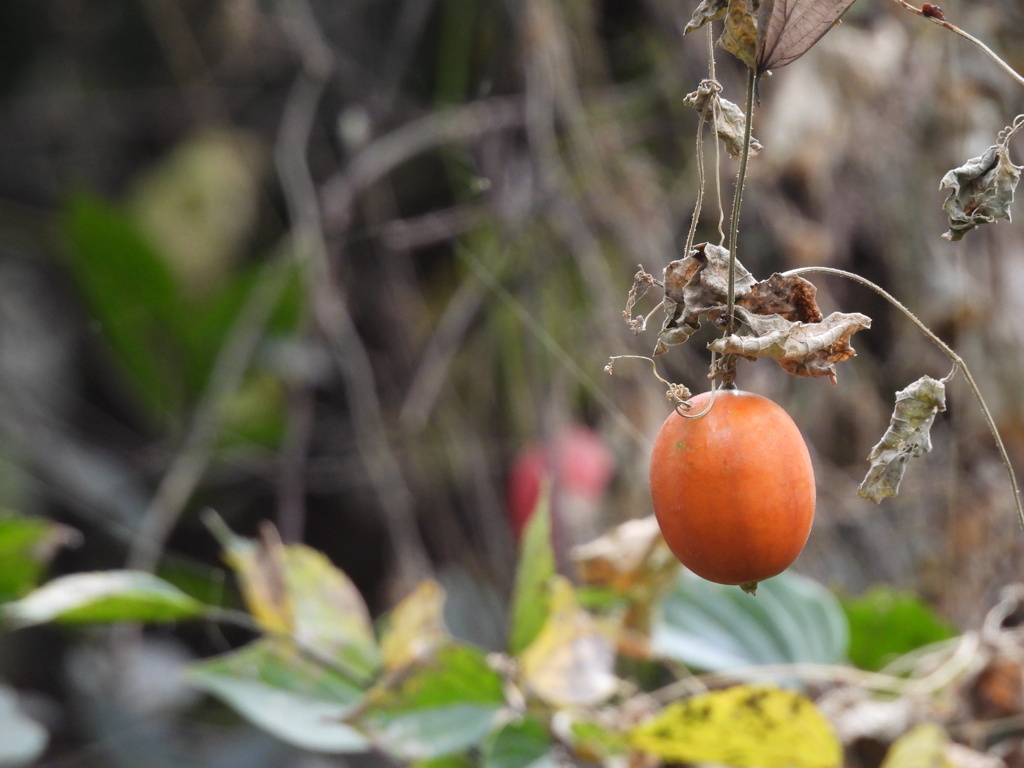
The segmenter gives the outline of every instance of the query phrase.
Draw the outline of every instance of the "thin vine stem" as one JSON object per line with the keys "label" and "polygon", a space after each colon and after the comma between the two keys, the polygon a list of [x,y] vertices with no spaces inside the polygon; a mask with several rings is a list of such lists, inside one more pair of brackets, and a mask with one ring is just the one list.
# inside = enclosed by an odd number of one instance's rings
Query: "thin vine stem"
{"label": "thin vine stem", "polygon": [[730,255],[727,300],[727,334],[732,334],[735,329],[734,311],[735,307],[735,271],[740,212],[747,168],[749,159],[753,117],[754,95],[756,83],[756,73],[749,67],[746,92],[744,137],[742,152],[731,213],[730,226],[729,249]]}
{"label": "thin vine stem", "polygon": [[1006,470],[1012,487],[1015,506],[1019,523],[1024,531],[1024,509],[1016,476],[1006,448],[992,414],[985,401],[980,389],[965,362],[954,350],[943,341],[901,302],[875,283],[855,273],[831,267],[815,266],[794,269],[783,273],[786,277],[809,273],[829,274],[846,278],[858,282],[874,291],[905,315],[926,337],[940,348],[943,352],[963,374],[979,405]]}
{"label": "thin vine stem", "polygon": [[933,10],[927,12],[923,9],[914,6],[905,0],[893,0],[904,8],[933,22],[964,38],[978,47],[991,58],[1001,68],[1020,84],[1024,87],[1024,77],[1013,68],[987,45],[979,39],[945,19],[941,12],[937,13]]}

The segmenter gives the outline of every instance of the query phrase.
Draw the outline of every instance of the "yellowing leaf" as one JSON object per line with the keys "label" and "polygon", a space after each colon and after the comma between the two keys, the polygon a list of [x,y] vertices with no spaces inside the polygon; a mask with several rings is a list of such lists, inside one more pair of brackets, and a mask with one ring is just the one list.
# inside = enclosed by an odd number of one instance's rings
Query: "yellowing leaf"
{"label": "yellowing leaf", "polygon": [[841,764],[842,749],[828,722],[809,699],[798,693],[769,686],[750,685],[734,687],[695,696],[668,706],[656,716],[634,728],[630,735],[631,746],[669,762],[695,763],[712,762],[739,768],[835,768]]}
{"label": "yellowing leaf", "polygon": [[358,680],[368,680],[379,666],[379,651],[368,610],[358,590],[348,577],[323,554],[305,545],[284,545],[271,524],[262,525],[260,541],[253,541],[236,536],[215,516],[208,519],[208,525],[223,546],[225,560],[235,570],[247,608],[262,629],[271,636],[291,638],[305,650],[318,654],[346,669]]}
{"label": "yellowing leaf", "polygon": [[428,656],[450,640],[443,616],[445,595],[440,585],[435,580],[425,580],[392,610],[387,628],[381,639],[381,649],[383,664],[387,670],[398,670]]}
{"label": "yellowing leaf", "polygon": [[757,48],[757,24],[755,15],[758,8],[758,0],[729,0],[728,10],[725,19],[725,28],[719,40],[718,45],[738,58],[751,69],[755,69],[756,52]]}
{"label": "yellowing leaf", "polygon": [[301,645],[338,662],[361,678],[369,676],[379,664],[379,652],[370,615],[361,594],[345,573],[338,569],[324,554],[304,545],[288,545],[284,550],[285,584],[294,612],[294,624],[291,634]]}
{"label": "yellowing leaf", "polygon": [[225,548],[224,557],[226,561],[236,573],[247,609],[263,630],[273,634],[289,634],[293,625],[293,611],[284,576],[284,548],[276,529],[269,525],[261,527],[261,539],[257,541],[246,540],[229,533],[230,541]]}
{"label": "yellowing leaf", "polygon": [[954,763],[947,757],[947,749],[950,744],[949,737],[941,727],[933,723],[924,723],[912,729],[898,739],[890,748],[880,768],[954,768]]}
{"label": "yellowing leaf", "polygon": [[883,498],[897,495],[907,464],[911,458],[916,458],[931,450],[930,429],[938,412],[945,410],[945,394],[943,381],[924,376],[896,394],[896,402],[889,427],[878,444],[872,450],[869,456],[871,467],[858,489],[858,495],[879,504]]}
{"label": "yellowing leaf", "polygon": [[572,586],[564,577],[556,577],[552,582],[551,606],[548,619],[534,641],[523,651],[520,661],[525,688],[552,706],[593,705],[606,700],[617,689],[618,681],[613,673],[614,661],[614,648],[610,633],[595,617],[581,609]]}
{"label": "yellowing leaf", "polygon": [[184,140],[163,160],[142,175],[133,188],[130,203],[139,227],[185,288],[193,295],[206,295],[224,283],[241,254],[245,239],[257,222],[260,186],[265,150],[256,137],[243,132],[219,129],[202,131]]}

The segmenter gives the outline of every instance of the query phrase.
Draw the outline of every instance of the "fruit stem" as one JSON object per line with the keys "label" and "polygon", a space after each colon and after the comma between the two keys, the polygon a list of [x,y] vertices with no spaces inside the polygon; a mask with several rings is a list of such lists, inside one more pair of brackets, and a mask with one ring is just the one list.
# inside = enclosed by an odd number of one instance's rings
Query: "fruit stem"
{"label": "fruit stem", "polygon": [[798,268],[783,273],[784,276],[797,275],[805,273],[818,273],[835,275],[853,280],[871,289],[903,313],[927,337],[940,348],[943,352],[963,374],[980,407],[1008,475],[1012,490],[1019,524],[1024,531],[1024,508],[1022,504],[1018,482],[1006,448],[993,416],[986,403],[978,385],[963,359],[896,298],[875,283],[857,274],[836,268],[815,266]]}
{"label": "fruit stem", "polygon": [[750,152],[756,75],[754,69],[748,69],[745,110],[745,120],[743,146],[737,178],[733,204],[731,212],[729,247],[730,259],[727,298],[727,335],[734,333],[735,320],[734,316],[735,300],[735,272],[738,235],[741,204]]}

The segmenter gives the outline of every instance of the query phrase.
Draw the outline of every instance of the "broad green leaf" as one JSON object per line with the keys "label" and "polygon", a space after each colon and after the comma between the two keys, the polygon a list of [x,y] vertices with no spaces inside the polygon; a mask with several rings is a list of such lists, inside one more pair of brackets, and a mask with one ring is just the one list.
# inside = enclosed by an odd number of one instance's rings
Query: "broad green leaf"
{"label": "broad green leaf", "polygon": [[470,646],[451,644],[441,649],[430,659],[421,661],[371,690],[362,703],[355,724],[370,735],[376,745],[400,760],[420,760],[456,753],[479,744],[492,729],[498,715],[505,705],[502,677],[488,666],[484,652]]}
{"label": "broad green leaf", "polygon": [[342,721],[362,694],[360,688],[334,671],[303,656],[287,643],[263,639],[231,653],[193,665],[188,672],[188,679],[192,685],[220,699],[254,724],[286,742],[303,749],[325,752],[359,752],[368,749],[368,743],[354,728]]}
{"label": "broad green leaf", "polygon": [[[304,297],[296,269],[292,265],[267,271],[261,264],[233,271],[225,279],[209,281],[204,292],[188,291],[161,253],[162,240],[154,240],[141,230],[130,212],[83,192],[72,197],[64,215],[70,247],[69,267],[98,327],[146,405],[163,418],[180,419],[206,387],[213,366],[240,311],[254,291],[273,288],[259,295],[266,300],[265,314],[255,322],[255,331],[290,334],[297,326]],[[223,441],[255,440],[271,444],[281,437],[284,399],[277,377],[261,382],[258,374],[246,380],[225,406]]]}
{"label": "broad green leaf", "polygon": [[494,734],[484,746],[482,768],[556,768],[561,764],[552,754],[553,741],[551,736],[543,725],[537,720],[528,717],[521,720],[507,724]]}
{"label": "broad green leaf", "polygon": [[202,617],[206,611],[205,606],[156,576],[145,572],[117,571],[79,573],[58,578],[35,590],[20,600],[7,604],[3,612],[5,619],[19,627],[54,621],[63,623],[170,622]]}
{"label": "broad green leaf", "polygon": [[0,685],[0,765],[11,768],[33,764],[46,748],[49,738],[47,731],[37,722],[24,714],[18,705],[17,697],[14,691],[6,686]]}
{"label": "broad green leaf", "polygon": [[549,589],[550,582],[555,573],[555,559],[551,535],[550,506],[550,488],[543,488],[537,506],[527,523],[522,542],[513,597],[509,644],[512,654],[517,655],[532,642],[540,631],[546,619],[550,600]]}
{"label": "broad green leaf", "polygon": [[670,705],[653,718],[633,728],[630,739],[631,745],[666,762],[695,763],[710,762],[740,768],[837,768],[842,762],[842,747],[827,721],[810,700],[796,692],[768,686],[737,686],[698,695]]}
{"label": "broad green leaf", "polygon": [[662,598],[656,616],[652,638],[652,649],[655,655],[681,662],[701,670],[714,671],[777,663],[810,662],[827,664],[838,663],[846,658],[849,634],[845,616],[836,598],[821,585],[797,574],[784,573],[759,585],[756,600],[731,587],[711,583],[688,574],[681,574],[674,587]]}
{"label": "broad green leaf", "polygon": [[284,545],[271,524],[262,526],[260,540],[254,541],[235,536],[214,516],[208,522],[223,545],[225,559],[235,571],[249,611],[267,634],[291,637],[303,648],[341,665],[359,679],[369,679],[380,666],[379,651],[368,610],[357,588],[343,572],[335,567],[325,555],[307,546],[298,544]]}
{"label": "broad green leaf", "polygon": [[954,762],[946,755],[951,740],[942,727],[934,723],[922,723],[904,734],[890,747],[880,768],[955,768],[966,763]]}
{"label": "broad green leaf", "polygon": [[552,586],[552,599],[547,621],[532,643],[520,655],[521,676],[526,689],[552,706],[586,706],[598,704],[611,697],[620,682],[614,674],[615,650],[611,631],[596,618],[581,608],[572,586],[564,577],[555,577]]}
{"label": "broad green leaf", "polygon": [[178,416],[187,399],[181,367],[185,355],[181,342],[183,325],[188,320],[189,312],[173,275],[125,212],[93,195],[83,193],[72,196],[66,215],[67,229],[73,254],[69,262],[79,288],[104,336],[150,406],[158,413]]}
{"label": "broad green leaf", "polygon": [[60,548],[77,542],[79,535],[75,530],[42,518],[24,516],[0,510],[0,603],[21,597],[37,585],[45,567]]}
{"label": "broad green leaf", "polygon": [[444,622],[445,593],[437,581],[425,580],[392,610],[380,643],[383,663],[387,670],[398,670],[433,653],[451,640]]}
{"label": "broad green leaf", "polygon": [[924,646],[956,636],[954,628],[937,615],[933,609],[913,594],[879,586],[860,597],[845,602],[843,606],[850,625],[849,661],[862,669],[879,670],[899,656]]}

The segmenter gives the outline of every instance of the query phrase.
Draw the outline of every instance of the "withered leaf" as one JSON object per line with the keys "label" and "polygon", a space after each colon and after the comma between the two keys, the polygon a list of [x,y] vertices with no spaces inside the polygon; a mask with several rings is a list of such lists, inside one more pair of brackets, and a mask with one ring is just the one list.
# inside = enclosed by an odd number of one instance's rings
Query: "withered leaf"
{"label": "withered leaf", "polygon": [[690,20],[684,28],[683,33],[687,34],[700,28],[711,21],[719,19],[724,17],[728,8],[728,0],[703,0],[695,10]]}
{"label": "withered leaf", "polygon": [[946,173],[940,183],[940,189],[952,189],[943,206],[948,216],[950,229],[942,237],[952,241],[961,240],[969,230],[984,223],[991,223],[1000,218],[1011,220],[1010,208],[1022,168],[1013,164],[1006,145],[993,145],[983,155],[968,160],[965,164]]}
{"label": "withered leaf", "polygon": [[758,48],[758,40],[756,15],[759,7],[758,0],[729,0],[728,9],[725,18],[725,28],[718,42],[719,46],[739,59],[751,69],[756,69],[756,56]]}
{"label": "withered leaf", "polygon": [[734,334],[715,340],[709,344],[709,349],[724,354],[732,354],[749,358],[770,357],[776,360],[782,368],[792,375],[810,377],[828,376],[834,385],[836,379],[835,364],[853,357],[855,352],[850,344],[850,337],[858,331],[870,327],[870,318],[858,313],[833,313],[819,322],[790,321],[778,314],[766,315],[755,314],[741,307],[737,307],[737,315],[752,333],[748,335]]}
{"label": "withered leaf", "polygon": [[870,469],[858,489],[858,495],[877,504],[884,498],[897,495],[907,464],[911,458],[916,458],[931,450],[930,430],[937,413],[945,410],[944,382],[924,376],[896,394],[895,406],[888,429],[869,455]]}
{"label": "withered leaf", "polygon": [[[706,108],[713,116],[711,124],[713,132],[722,142],[727,152],[732,156],[738,158],[742,155],[746,121],[743,111],[734,103],[720,97],[716,84],[712,81],[705,80],[692,92],[683,98],[683,103],[702,113]],[[764,146],[752,136],[750,140],[750,155],[757,155]]]}
{"label": "withered leaf", "polygon": [[[723,313],[728,293],[729,267],[729,250],[712,244],[703,243],[694,247],[686,258],[672,262],[665,268],[664,275],[666,313],[654,355],[663,354],[669,346],[685,342],[700,327],[699,318],[702,314],[714,320]],[[737,297],[747,294],[756,282],[751,274],[738,261],[735,266],[734,290]]]}
{"label": "withered leaf", "polygon": [[772,69],[780,68],[794,61],[804,54],[830,30],[855,0],[761,0],[757,13],[757,39],[755,63],[752,67],[758,76]]}
{"label": "withered leaf", "polygon": [[816,303],[816,287],[809,281],[798,276],[776,273],[766,280],[756,283],[747,294],[737,301],[738,305],[742,306],[759,315],[779,314],[787,320],[814,323],[820,322],[823,317]]}

